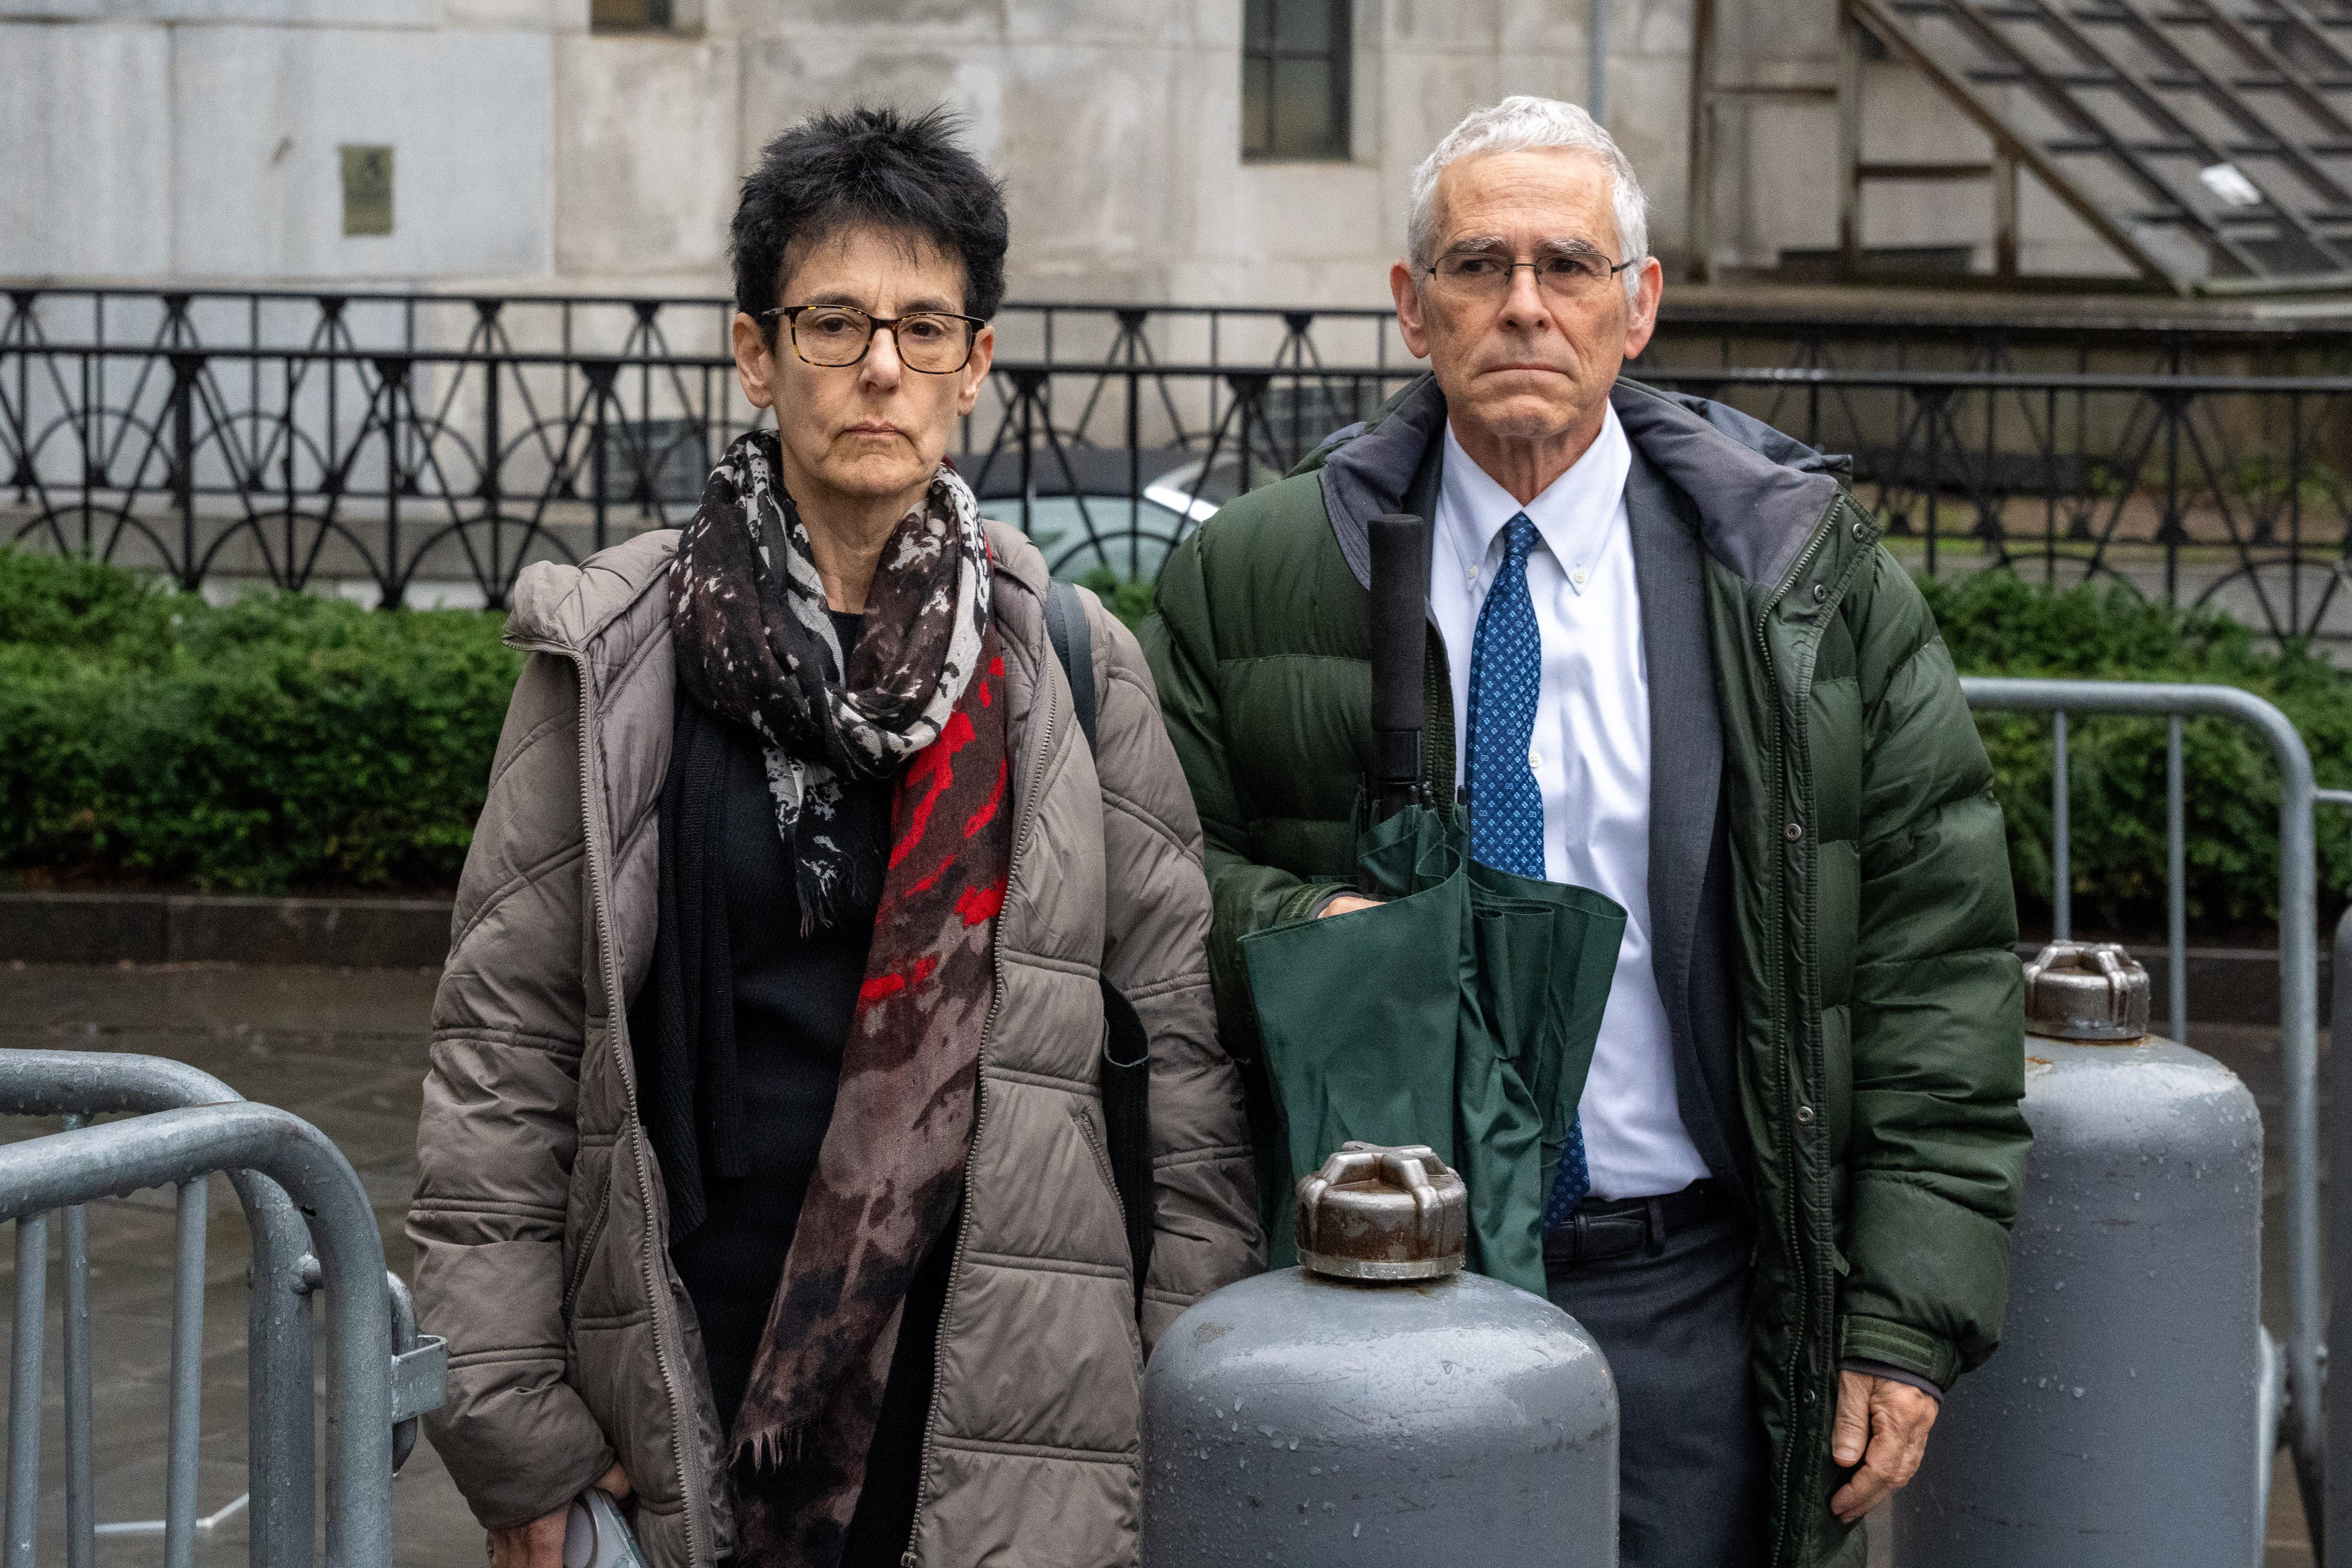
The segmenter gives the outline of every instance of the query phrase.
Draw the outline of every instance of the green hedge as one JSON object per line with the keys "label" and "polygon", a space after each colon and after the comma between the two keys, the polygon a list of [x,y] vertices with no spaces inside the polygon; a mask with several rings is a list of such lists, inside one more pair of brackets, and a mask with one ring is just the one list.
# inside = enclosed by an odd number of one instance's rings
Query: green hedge
{"label": "green hedge", "polygon": [[[2118,584],[2052,594],[2004,572],[1920,583],[1962,674],[2206,682],[2240,687],[2274,702],[2302,732],[2322,786],[2352,785],[2352,679],[2305,647],[2268,648],[2249,628],[2220,616],[2167,609]],[[2146,932],[2162,930],[2165,889],[2166,722],[2162,720],[2074,717],[2069,724],[2074,913],[2078,929]],[[2189,920],[2209,930],[2259,926],[2276,920],[2278,773],[2266,742],[2234,721],[2199,718],[2184,725]],[[1977,720],[1994,763],[2024,915],[2046,918],[2052,889],[2052,723],[2047,716],[1987,713]],[[2331,920],[2352,877],[2352,819],[2323,807],[2318,834],[2322,900]]]}
{"label": "green hedge", "polygon": [[1095,595],[1131,629],[1137,629],[1156,609],[1156,584],[1152,582],[1118,577],[1108,566],[1096,566],[1081,576],[1077,581]]}
{"label": "green hedge", "polygon": [[[520,657],[499,645],[499,616],[475,612],[374,612],[307,595],[255,595],[220,609],[122,570],[0,549],[0,877],[41,883],[157,882],[254,893],[310,889],[444,889],[455,885]],[[2208,681],[2243,687],[2280,705],[2305,736],[2323,785],[2352,786],[2352,679],[2303,649],[2272,650],[2235,622],[2149,605],[2121,586],[2052,594],[2000,572],[1922,584],[1962,673]],[[2163,921],[2164,722],[2078,717],[2072,729],[2075,915],[2082,928],[2151,931]],[[2208,930],[2257,925],[2275,918],[2276,773],[2260,738],[2220,720],[2188,724],[2190,920]],[[2046,914],[2050,889],[2050,721],[2040,716],[1991,714],[1978,720],[1993,758],[2027,917]],[[2322,888],[2352,885],[2352,822],[2322,815]],[[1130,621],[1150,613],[1148,584],[1092,583]]]}
{"label": "green hedge", "polygon": [[314,888],[445,889],[454,886],[484,794],[488,766],[521,658],[499,643],[500,615],[474,612],[370,612],[352,604],[299,594],[251,595],[226,609],[154,588],[149,579],[104,565],[0,549],[0,865],[21,882],[162,882],[245,893]]}
{"label": "green hedge", "polygon": [[[2352,787],[2352,679],[2304,647],[2271,650],[2249,628],[2218,615],[2177,610],[2146,601],[2119,582],[2054,593],[2002,571],[1920,582],[1961,674],[2205,682],[2239,686],[2278,704],[2304,735],[2322,786]],[[2074,912],[2078,930],[2153,933],[2164,928],[2166,722],[2159,721],[2076,717],[2070,721]],[[2267,924],[2276,920],[2278,775],[2266,742],[2226,720],[2194,720],[2183,727],[2189,921],[2210,931]],[[2045,715],[1985,714],[1978,721],[1996,769],[1996,789],[2005,809],[2022,915],[2029,924],[2048,921],[2053,887],[2051,721]],[[2318,821],[2322,906],[2332,921],[2352,880],[2352,814],[2324,807]],[[1098,569],[1085,581],[1133,626],[1151,613],[1151,588]]]}

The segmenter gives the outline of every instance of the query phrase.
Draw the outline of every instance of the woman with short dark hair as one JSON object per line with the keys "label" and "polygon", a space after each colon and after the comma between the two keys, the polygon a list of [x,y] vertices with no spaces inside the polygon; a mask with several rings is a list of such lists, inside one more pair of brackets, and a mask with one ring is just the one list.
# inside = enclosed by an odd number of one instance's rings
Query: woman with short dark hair
{"label": "woman with short dark hair", "polygon": [[[776,421],[730,447],[685,531],[649,532],[573,568],[535,564],[517,581],[509,639],[534,652],[515,693],[461,889],[420,1129],[416,1295],[425,1324],[451,1342],[450,1399],[427,1427],[504,1568],[555,1568],[570,1500],[593,1485],[631,1501],[636,1540],[654,1568],[1129,1562],[1135,1552],[1140,1357],[1184,1305],[1254,1267],[1259,1251],[1238,1078],[1214,1039],[1203,944],[1210,916],[1196,818],[1133,637],[1086,598],[1094,746],[1045,632],[1046,568],[1019,532],[983,520],[945,451],[989,374],[1007,236],[1000,193],[940,117],[864,110],[810,121],[769,145],[736,214],[735,360],[744,395]],[[1098,1081],[1108,996],[1129,998],[1150,1043],[1152,1248],[1139,1289],[1108,1163]]]}

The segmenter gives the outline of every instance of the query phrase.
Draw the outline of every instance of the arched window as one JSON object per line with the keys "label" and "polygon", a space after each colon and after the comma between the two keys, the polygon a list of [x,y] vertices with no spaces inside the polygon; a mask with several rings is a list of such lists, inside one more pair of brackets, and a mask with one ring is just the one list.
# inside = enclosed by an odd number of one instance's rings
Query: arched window
{"label": "arched window", "polygon": [[1350,0],[1245,0],[1243,53],[1243,155],[1249,160],[1346,161],[1349,156]]}

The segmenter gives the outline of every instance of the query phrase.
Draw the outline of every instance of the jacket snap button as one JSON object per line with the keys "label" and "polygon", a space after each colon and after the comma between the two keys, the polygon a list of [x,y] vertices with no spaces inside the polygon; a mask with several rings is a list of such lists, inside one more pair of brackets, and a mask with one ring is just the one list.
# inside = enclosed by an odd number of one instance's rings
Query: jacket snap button
{"label": "jacket snap button", "polygon": [[1784,828],[1784,837],[1792,843],[1801,838],[1804,830],[1800,823],[1792,820],[1787,823]]}
{"label": "jacket snap button", "polygon": [[1869,538],[1869,529],[1866,522],[1857,520],[1852,526],[1852,535],[1857,542],[1867,542]]}
{"label": "jacket snap button", "polygon": [[1812,586],[1811,592],[1812,597],[1817,604],[1825,601],[1830,592],[1825,583],[1817,582]]}
{"label": "jacket snap button", "polygon": [[1801,1124],[1809,1124],[1815,1119],[1812,1108],[1808,1105],[1801,1105],[1795,1110],[1795,1120]]}

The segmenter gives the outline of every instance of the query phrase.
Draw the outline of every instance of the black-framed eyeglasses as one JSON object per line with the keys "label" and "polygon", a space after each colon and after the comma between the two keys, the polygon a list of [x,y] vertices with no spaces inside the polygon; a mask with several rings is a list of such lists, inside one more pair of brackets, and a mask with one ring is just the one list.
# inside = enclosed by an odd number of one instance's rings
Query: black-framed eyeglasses
{"label": "black-framed eyeglasses", "polygon": [[1447,254],[1423,270],[1449,293],[1467,299],[1500,300],[1509,293],[1513,274],[1523,268],[1534,271],[1541,291],[1553,298],[1570,301],[1591,297],[1620,273],[1639,264],[1639,257],[1612,264],[1601,251],[1578,248],[1559,250],[1532,260],[1508,260],[1499,254],[1485,251],[1463,251]]}
{"label": "black-framed eyeglasses", "polygon": [[860,363],[870,349],[875,331],[887,328],[892,333],[899,359],[908,369],[929,374],[953,374],[968,364],[983,319],[940,311],[909,312],[895,319],[880,317],[855,307],[823,303],[774,308],[760,313],[761,319],[782,317],[795,353],[804,363],[825,368],[844,368]]}

